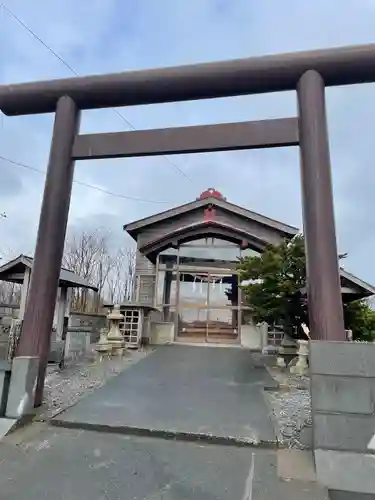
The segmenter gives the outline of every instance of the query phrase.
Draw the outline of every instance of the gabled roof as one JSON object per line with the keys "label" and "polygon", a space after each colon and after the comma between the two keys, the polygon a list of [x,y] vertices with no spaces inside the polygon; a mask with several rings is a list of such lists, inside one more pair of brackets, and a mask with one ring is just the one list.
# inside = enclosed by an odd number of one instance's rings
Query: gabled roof
{"label": "gabled roof", "polygon": [[[341,286],[341,290],[343,295],[347,295],[352,297],[351,301],[352,300],[369,297],[375,294],[375,287],[365,282],[342,268],[340,268]],[[306,293],[306,286],[301,289],[301,293]]]}
{"label": "gabled roof", "polygon": [[176,217],[199,208],[211,205],[218,207],[264,225],[272,228],[287,236],[295,236],[299,232],[298,228],[291,226],[267,217],[258,213],[249,210],[229,202],[224,197],[213,196],[207,195],[187,204],[181,205],[160,213],[133,222],[125,225],[122,227],[135,239],[138,232],[150,225],[164,221],[170,218]]}
{"label": "gabled roof", "polygon": [[349,285],[354,285],[359,288],[366,292],[365,296],[370,296],[375,294],[375,287],[362,280],[351,273],[347,271],[342,268],[340,268],[340,274],[342,278],[347,281]]}
{"label": "gabled roof", "polygon": [[199,238],[203,236],[214,236],[220,237],[225,235],[227,240],[236,242],[239,244],[244,244],[259,251],[265,248],[265,242],[253,236],[250,237],[243,229],[237,228],[222,222],[213,220],[214,221],[203,221],[183,226],[172,231],[155,239],[143,246],[139,248],[141,252],[148,255],[153,261],[154,254],[162,251],[171,245],[171,242],[178,242],[178,244]]}
{"label": "gabled roof", "polygon": [[[22,283],[23,278],[21,279],[8,279],[9,275],[14,274],[24,274],[26,268],[32,269],[33,265],[33,258],[22,254],[21,255],[5,264],[0,267],[0,280]],[[88,282],[88,281],[69,270],[61,267],[59,285],[64,285],[68,287],[79,287],[89,289],[96,291],[99,289]]]}

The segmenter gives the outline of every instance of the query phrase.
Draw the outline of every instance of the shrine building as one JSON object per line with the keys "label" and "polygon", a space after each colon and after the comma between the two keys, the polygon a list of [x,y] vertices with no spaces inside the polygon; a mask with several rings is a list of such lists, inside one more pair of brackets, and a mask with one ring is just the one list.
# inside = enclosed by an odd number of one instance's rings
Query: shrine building
{"label": "shrine building", "polygon": [[[250,307],[244,303],[238,283],[236,267],[239,257],[260,254],[268,244],[276,245],[287,239],[291,239],[299,233],[299,229],[231,203],[220,192],[209,188],[194,201],[125,225],[124,230],[137,242],[135,284],[132,303],[139,308],[139,313],[127,306],[124,328],[128,330],[132,321],[134,333],[142,311],[143,322],[136,329],[152,343],[179,342],[200,342],[235,343],[254,348],[261,348],[267,341],[261,328],[252,322]],[[341,281],[343,300],[349,301],[375,294],[375,288],[341,269]],[[129,341],[129,334],[124,337]]]}

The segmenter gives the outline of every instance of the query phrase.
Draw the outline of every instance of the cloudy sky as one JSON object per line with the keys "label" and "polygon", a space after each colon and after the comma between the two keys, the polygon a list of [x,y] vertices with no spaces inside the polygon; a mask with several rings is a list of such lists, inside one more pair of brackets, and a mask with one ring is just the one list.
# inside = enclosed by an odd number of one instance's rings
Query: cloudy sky
{"label": "cloudy sky", "polygon": [[[191,63],[334,46],[375,42],[375,0],[318,0],[311,2],[295,0],[63,0],[5,0],[5,5],[80,74],[102,73]],[[230,201],[301,228],[300,189],[297,148],[264,151],[185,155],[166,158],[146,158],[80,162],[76,164],[75,180],[94,186],[97,190],[75,182],[69,221],[70,227],[108,227],[119,244],[128,245],[122,230],[122,224],[194,199],[205,189],[213,187],[223,192]],[[373,228],[375,171],[373,164],[375,89],[373,85],[328,89],[327,94],[337,231],[340,252],[349,252],[345,267],[375,285],[375,234]],[[296,113],[295,93],[267,95],[120,109],[121,114],[137,129],[259,119],[289,116]],[[17,253],[33,253],[44,181],[44,174],[0,160],[0,213],[5,212],[8,218],[0,218],[0,256],[6,259]],[[14,19],[6,8],[0,8],[0,84],[71,76],[72,72]],[[0,155],[42,171],[46,169],[53,116],[8,117],[0,115]],[[83,113],[81,132],[128,130],[130,126],[112,110]]]}

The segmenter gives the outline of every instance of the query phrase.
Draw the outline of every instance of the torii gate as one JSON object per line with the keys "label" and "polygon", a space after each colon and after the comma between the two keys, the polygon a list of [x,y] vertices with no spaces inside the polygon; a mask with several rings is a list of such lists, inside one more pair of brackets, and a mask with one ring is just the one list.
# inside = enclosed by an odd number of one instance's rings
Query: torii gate
{"label": "torii gate", "polygon": [[[328,136],[325,103],[325,87],[375,82],[375,45],[349,47],[258,57],[177,67],[0,86],[0,109],[8,116],[55,112],[55,121],[41,213],[30,290],[18,355],[39,356],[39,375],[35,404],[41,404],[52,323],[69,210],[75,160],[187,153],[292,146],[299,145],[301,154],[301,170],[304,231],[306,243],[310,328],[313,338],[325,340],[345,340],[334,217]],[[80,110],[214,98],[297,90],[298,106],[298,117],[261,121],[114,133],[79,135]]]}

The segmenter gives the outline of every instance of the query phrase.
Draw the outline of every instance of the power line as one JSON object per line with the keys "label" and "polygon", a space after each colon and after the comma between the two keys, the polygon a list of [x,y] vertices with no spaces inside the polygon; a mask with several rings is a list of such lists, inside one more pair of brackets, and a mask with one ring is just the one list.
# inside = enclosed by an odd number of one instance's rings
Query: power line
{"label": "power line", "polygon": [[[163,204],[170,203],[169,201],[165,201],[153,200],[135,197],[125,195],[112,192],[108,190],[78,180],[74,180],[73,183],[81,185],[93,189],[108,195],[123,199],[141,202],[153,203],[158,204]],[[40,173],[45,175],[46,173],[45,171],[18,161],[0,155],[0,160],[7,162],[16,166]]]}
{"label": "power line", "polygon": [[[4,212],[0,213],[0,219],[5,219],[7,218],[7,214]],[[2,256],[1,258],[1,254],[6,256],[6,252],[4,252],[1,248],[0,251],[0,260],[4,259],[3,258]]]}
{"label": "power line", "polygon": [[[10,16],[24,28],[32,36],[40,43],[55,57],[72,73],[77,76],[82,76],[68,63],[53,49],[45,42],[25,23],[1,1],[0,5],[9,16]],[[193,184],[195,184],[189,175],[185,172],[182,169],[166,156],[163,155],[162,157],[182,175]],[[127,118],[115,108],[111,108],[120,118],[125,123],[133,130],[137,130]]]}

